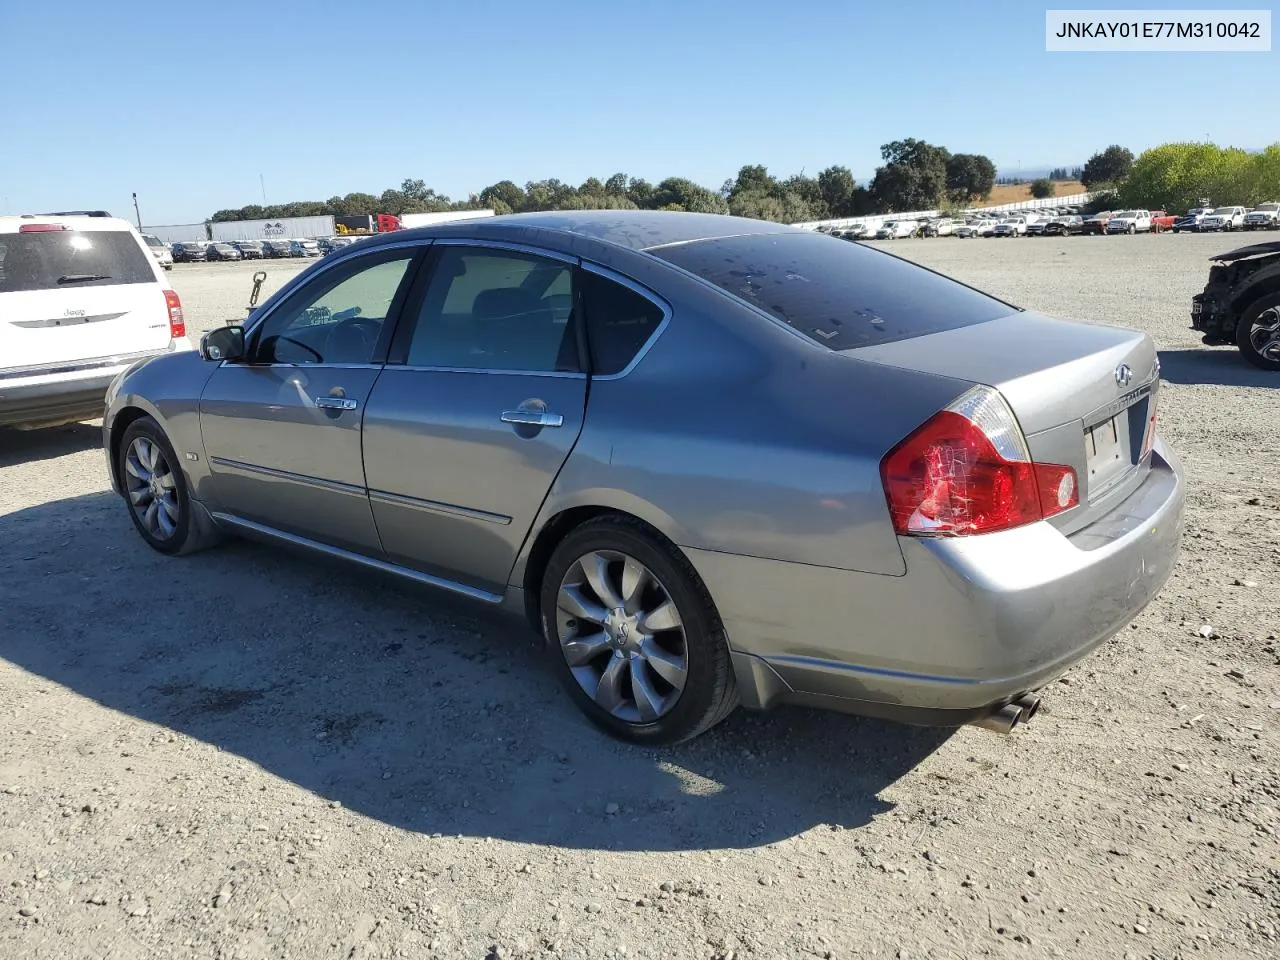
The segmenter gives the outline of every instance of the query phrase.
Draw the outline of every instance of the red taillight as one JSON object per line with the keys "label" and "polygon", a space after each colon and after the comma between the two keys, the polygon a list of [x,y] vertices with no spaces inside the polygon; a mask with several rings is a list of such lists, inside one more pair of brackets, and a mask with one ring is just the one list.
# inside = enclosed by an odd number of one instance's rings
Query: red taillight
{"label": "red taillight", "polygon": [[1075,469],[1065,465],[1032,463],[1021,429],[1000,395],[989,387],[976,387],[929,420],[888,453],[881,463],[882,480],[896,532],[910,536],[959,536],[993,532],[1031,523],[1070,509],[1080,501]]}
{"label": "red taillight", "polygon": [[58,224],[31,223],[19,225],[19,233],[49,232],[52,231],[65,231],[69,229],[66,225]]}
{"label": "red taillight", "polygon": [[185,337],[185,320],[180,300],[175,291],[165,289],[164,294],[168,311],[171,340]]}

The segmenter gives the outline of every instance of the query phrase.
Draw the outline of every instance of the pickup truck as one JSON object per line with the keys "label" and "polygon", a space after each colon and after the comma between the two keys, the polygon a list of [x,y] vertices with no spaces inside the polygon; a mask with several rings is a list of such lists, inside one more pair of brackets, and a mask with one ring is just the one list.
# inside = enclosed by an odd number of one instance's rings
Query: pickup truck
{"label": "pickup truck", "polygon": [[1207,213],[1201,221],[1198,229],[1203,232],[1218,231],[1229,231],[1242,228],[1246,210],[1241,206],[1226,206],[1215,208]]}
{"label": "pickup truck", "polygon": [[1162,232],[1172,229],[1177,218],[1163,210],[1151,211],[1152,230],[1158,232]]}
{"label": "pickup truck", "polygon": [[1106,227],[1106,234],[1135,234],[1141,232],[1150,232],[1152,228],[1152,220],[1151,213],[1146,210],[1136,209],[1117,212],[1109,218]]}
{"label": "pickup truck", "polygon": [[1275,229],[1280,228],[1280,202],[1266,202],[1258,205],[1244,215],[1243,229],[1247,230],[1260,229]]}

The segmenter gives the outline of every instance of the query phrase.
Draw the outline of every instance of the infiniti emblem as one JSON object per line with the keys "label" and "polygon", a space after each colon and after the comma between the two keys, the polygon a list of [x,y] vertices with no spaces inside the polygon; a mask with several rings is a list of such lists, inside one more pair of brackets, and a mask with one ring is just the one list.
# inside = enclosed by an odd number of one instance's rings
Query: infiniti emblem
{"label": "infiniti emblem", "polygon": [[1116,383],[1121,386],[1127,386],[1130,382],[1132,378],[1132,372],[1130,367],[1126,364],[1122,363],[1116,367],[1114,374]]}

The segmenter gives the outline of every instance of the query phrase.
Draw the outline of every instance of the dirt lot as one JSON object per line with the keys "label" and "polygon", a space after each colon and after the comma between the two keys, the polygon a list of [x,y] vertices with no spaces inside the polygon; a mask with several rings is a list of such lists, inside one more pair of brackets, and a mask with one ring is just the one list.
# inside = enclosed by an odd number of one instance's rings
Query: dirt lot
{"label": "dirt lot", "polygon": [[[1138,621],[1051,688],[1037,720],[1008,738],[975,729],[923,730],[797,710],[734,717],[703,739],[670,751],[632,749],[603,738],[581,720],[521,632],[459,604],[342,568],[243,543],[178,561],[147,550],[106,485],[96,424],[0,440],[0,956],[16,958],[158,958],[813,957],[1231,958],[1280,954],[1280,686],[1276,634],[1280,626],[1280,380],[1249,368],[1232,349],[1205,350],[1187,328],[1188,297],[1203,283],[1209,253],[1235,245],[1235,238],[1166,235],[1105,238],[895,241],[889,248],[1032,308],[1147,329],[1163,350],[1162,430],[1185,460],[1191,485],[1184,550],[1174,579]],[[254,264],[177,267],[173,271],[194,332],[242,313]],[[267,265],[272,287],[298,265]]]}

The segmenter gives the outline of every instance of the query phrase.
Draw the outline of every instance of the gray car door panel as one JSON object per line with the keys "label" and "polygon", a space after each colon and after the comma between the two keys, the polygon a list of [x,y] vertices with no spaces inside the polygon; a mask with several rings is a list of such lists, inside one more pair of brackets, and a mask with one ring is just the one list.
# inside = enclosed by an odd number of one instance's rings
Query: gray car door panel
{"label": "gray car door panel", "polygon": [[324,543],[371,556],[383,555],[369,502],[362,458],[362,426],[370,394],[381,373],[396,316],[412,281],[418,249],[380,250],[321,270],[265,316],[250,334],[247,360],[222,364],[211,376],[200,398],[201,426],[215,497],[224,512]]}
{"label": "gray car door panel", "polygon": [[[366,413],[364,443],[366,470],[373,513],[389,560],[475,586],[498,591],[505,585],[516,556],[554,480],[582,429],[585,407],[585,378],[553,377],[387,368],[374,392]],[[561,419],[557,427],[504,422],[502,413],[532,410]]]}
{"label": "gray car door panel", "polygon": [[[244,366],[227,364],[213,374],[201,399],[201,425],[217,500],[226,511],[300,535],[363,552],[381,551],[366,492],[361,456],[361,424],[366,402],[381,368],[306,368],[287,366]],[[316,406],[317,397],[323,402],[333,398],[357,404],[353,409]]]}
{"label": "gray car door panel", "polygon": [[436,246],[430,277],[410,299],[388,366],[371,394],[364,422],[364,464],[374,518],[387,557],[393,562],[476,587],[500,592],[547,494],[583,428],[588,378],[580,371],[579,340],[573,321],[574,263],[508,247],[440,244]]}

